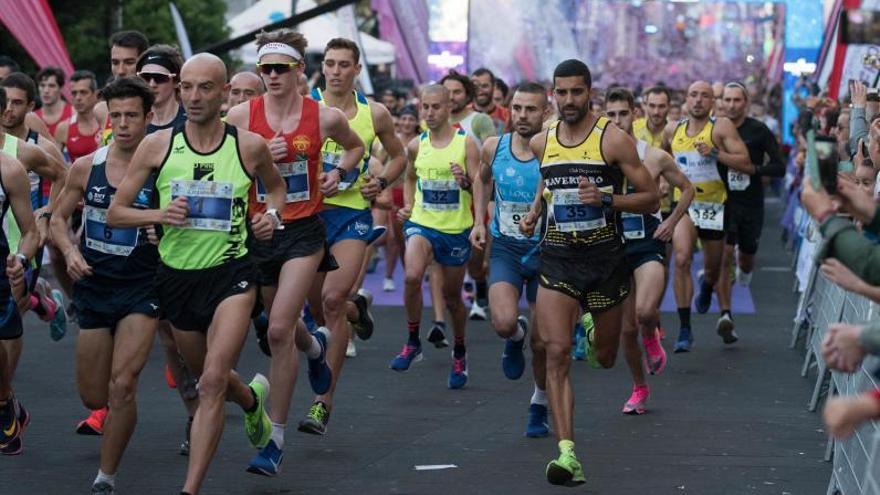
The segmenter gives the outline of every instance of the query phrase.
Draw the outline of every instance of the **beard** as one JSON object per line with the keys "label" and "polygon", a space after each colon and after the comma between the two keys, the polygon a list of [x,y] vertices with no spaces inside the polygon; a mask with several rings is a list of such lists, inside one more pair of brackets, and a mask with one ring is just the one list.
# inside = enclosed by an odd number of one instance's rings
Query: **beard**
{"label": "beard", "polygon": [[[588,107],[581,107],[567,106],[569,107],[564,107],[560,113],[562,120],[569,124],[575,124],[581,122],[586,116],[588,112]],[[567,115],[564,110],[574,110],[576,111],[575,115]]]}

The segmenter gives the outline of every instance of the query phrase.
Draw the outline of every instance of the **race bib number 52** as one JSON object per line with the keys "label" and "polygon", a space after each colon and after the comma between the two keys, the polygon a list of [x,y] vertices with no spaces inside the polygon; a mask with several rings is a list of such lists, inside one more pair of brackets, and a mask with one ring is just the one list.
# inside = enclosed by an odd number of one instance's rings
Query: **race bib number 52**
{"label": "race bib number 52", "polygon": [[699,228],[709,230],[722,231],[724,228],[724,204],[693,201],[689,208],[689,214],[694,224]]}

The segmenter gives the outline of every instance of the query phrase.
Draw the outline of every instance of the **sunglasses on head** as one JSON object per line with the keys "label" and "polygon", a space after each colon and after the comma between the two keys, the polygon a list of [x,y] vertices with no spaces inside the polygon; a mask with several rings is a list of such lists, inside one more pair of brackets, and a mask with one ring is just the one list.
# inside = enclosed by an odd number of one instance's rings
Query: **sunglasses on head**
{"label": "sunglasses on head", "polygon": [[256,66],[261,73],[265,75],[270,75],[273,71],[277,74],[281,75],[286,73],[294,69],[301,64],[298,62],[287,62],[285,63],[257,63]]}
{"label": "sunglasses on head", "polygon": [[163,84],[171,81],[176,74],[153,73],[151,72],[140,72],[136,75],[148,84],[154,80],[157,84]]}

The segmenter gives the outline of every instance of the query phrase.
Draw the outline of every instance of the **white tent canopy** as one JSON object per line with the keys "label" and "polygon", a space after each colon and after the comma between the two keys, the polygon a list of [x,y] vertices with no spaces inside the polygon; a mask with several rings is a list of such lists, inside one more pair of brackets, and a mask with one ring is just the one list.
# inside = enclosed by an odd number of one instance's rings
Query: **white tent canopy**
{"label": "white tent canopy", "polygon": [[[228,21],[228,25],[231,29],[231,36],[234,37],[247,33],[264,25],[282,20],[291,16],[291,0],[261,0]],[[308,42],[307,53],[322,53],[325,46],[330,39],[340,36],[339,21],[333,12],[309,20],[297,26],[297,30],[305,36]],[[386,64],[393,63],[395,53],[393,45],[362,32],[360,38],[368,64]],[[251,64],[257,61],[255,44],[249,43],[240,50],[240,56],[244,63]],[[297,0],[297,14],[316,7],[314,0]]]}

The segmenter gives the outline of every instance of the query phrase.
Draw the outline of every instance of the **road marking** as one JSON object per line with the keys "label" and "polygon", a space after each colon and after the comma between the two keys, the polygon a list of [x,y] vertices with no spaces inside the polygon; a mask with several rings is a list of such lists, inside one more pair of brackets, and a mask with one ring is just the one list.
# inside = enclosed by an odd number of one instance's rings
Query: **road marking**
{"label": "road marking", "polygon": [[457,468],[458,466],[454,464],[439,464],[437,465],[416,465],[415,468],[416,471],[428,471],[450,469]]}
{"label": "road marking", "polygon": [[776,272],[790,272],[791,268],[790,267],[782,266],[769,266],[767,267],[762,267],[759,269],[763,271]]}

